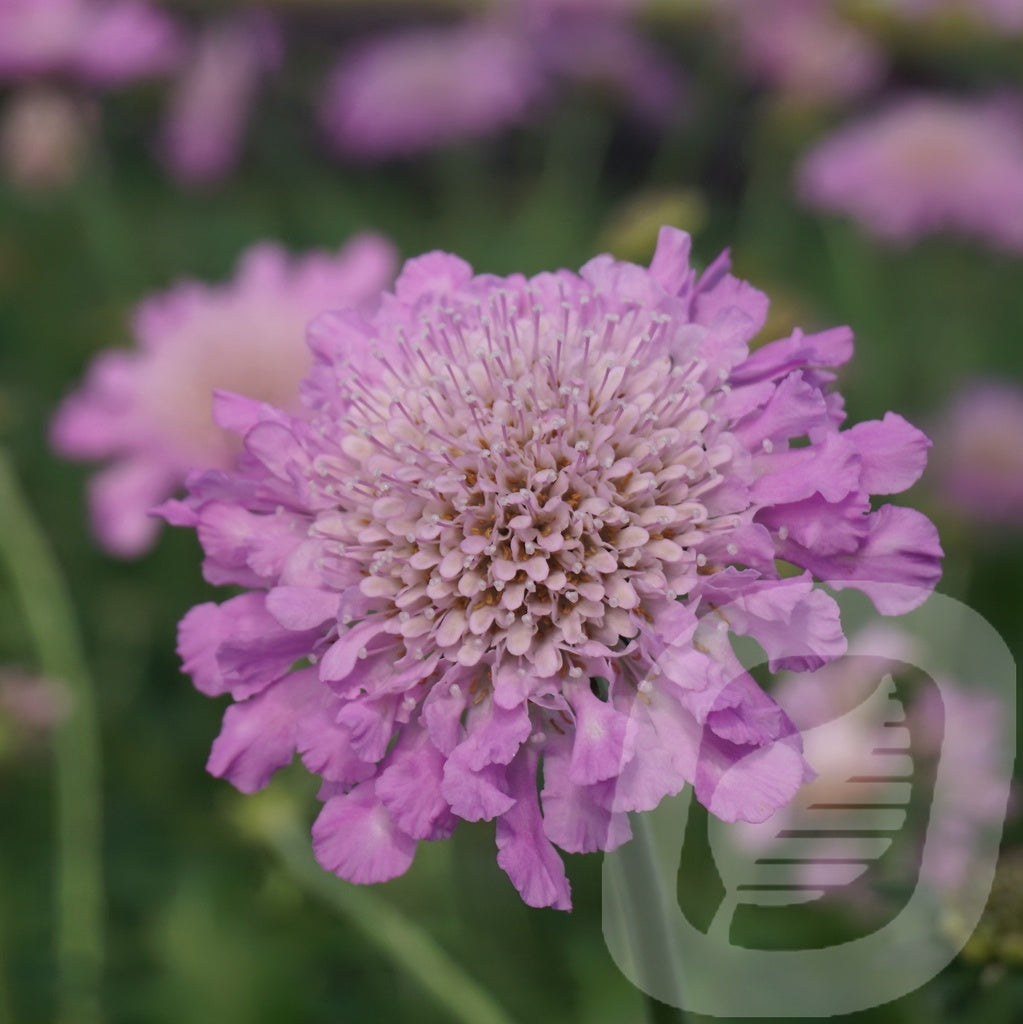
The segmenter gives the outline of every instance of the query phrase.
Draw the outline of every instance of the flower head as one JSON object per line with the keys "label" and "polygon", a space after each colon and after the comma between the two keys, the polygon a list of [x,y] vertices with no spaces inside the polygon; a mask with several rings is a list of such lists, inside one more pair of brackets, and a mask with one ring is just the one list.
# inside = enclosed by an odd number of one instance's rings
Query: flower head
{"label": "flower head", "polygon": [[995,247],[1023,251],[1023,117],[1019,107],[1001,97],[982,101],[920,95],[902,99],[880,113],[838,131],[817,145],[806,157],[799,172],[800,187],[804,200],[812,206],[849,214],[874,236],[906,245],[929,233],[951,230],[979,238]]}
{"label": "flower head", "polygon": [[134,79],[168,72],[180,56],[181,39],[176,26],[164,13],[138,0],[0,0],[0,79],[15,79],[45,75],[67,75],[101,87],[119,85]]}
{"label": "flower head", "polygon": [[93,479],[91,504],[95,531],[108,551],[129,558],[151,546],[160,524],[147,511],[176,491],[191,467],[229,467],[237,456],[238,442],[214,423],[212,413],[213,389],[227,388],[292,409],[298,406],[298,386],[311,361],[304,339],[305,322],[322,309],[372,304],[393,278],[396,258],[390,244],[376,235],[362,235],[335,255],[316,253],[293,260],[277,246],[261,243],[244,254],[232,282],[217,287],[188,281],[143,302],[135,312],[134,332],[138,347],[135,351],[109,350],[97,356],[82,387],[67,398],[58,411],[52,427],[52,444],[63,456],[82,459],[112,459],[112,465]]}
{"label": "flower head", "polygon": [[427,149],[485,135],[522,119],[539,90],[540,76],[525,40],[497,21],[477,21],[451,27],[410,30],[365,42],[341,58],[326,86],[319,116],[328,136],[340,153],[370,159],[409,155]]}
{"label": "flower head", "polygon": [[166,163],[174,176],[185,183],[196,184],[218,180],[232,170],[238,159],[244,132],[261,77],[280,62],[281,42],[276,24],[268,17],[249,14],[227,19],[207,27],[197,39],[189,61],[175,89],[163,129],[161,149]]}
{"label": "flower head", "polygon": [[[496,819],[497,858],[528,904],[568,907],[569,889],[555,846],[570,852],[613,848],[630,837],[626,811],[650,809],[689,782],[715,815],[759,820],[790,798],[805,777],[798,736],[781,711],[742,669],[728,643],[731,631],[755,636],[775,665],[816,666],[845,649],[836,605],[812,585],[812,573],[871,593],[883,612],[901,612],[937,579],[940,551],[932,524],[916,512],[887,505],[871,511],[869,493],[899,492],[922,471],[928,441],[897,415],[846,430],[831,371],[852,353],[848,329],[793,335],[750,353],[748,343],[764,323],[767,297],[731,276],[724,256],[700,277],[689,268],[689,236],[664,228],[650,270],[598,256],[579,271],[508,277],[476,276],[461,259],[437,252],[409,262],[374,316],[328,312],[309,327],[315,362],[303,388],[304,416],[221,394],[216,415],[245,438],[238,470],[193,476],[188,502],[167,505],[167,518],[199,529],[208,580],[249,587],[241,596],[191,609],[180,626],[179,650],[200,691],[234,697],[207,767],[247,792],[258,788],[298,750],[308,768],[323,777],[325,804],[312,832],[320,864],[355,882],[381,881],[407,869],[418,841],[448,836],[459,820]],[[781,579],[776,557],[807,570]]]}
{"label": "flower head", "polygon": [[984,523],[1023,526],[1023,452],[1018,441],[1023,434],[1023,388],[1004,380],[975,380],[963,387],[945,410],[935,429],[934,475],[944,501],[966,518]]}
{"label": "flower head", "polygon": [[879,46],[867,35],[842,19],[831,0],[763,0],[753,5],[738,0],[725,0],[714,8],[725,20],[726,28],[737,37],[741,59],[751,73],[786,95],[813,103],[841,100],[860,95],[876,85],[885,73],[885,59]]}
{"label": "flower head", "polygon": [[74,180],[81,168],[95,129],[95,111],[63,91],[46,86],[30,86],[16,91],[0,110],[0,174],[22,188],[43,191],[60,188]]}
{"label": "flower head", "polygon": [[1023,0],[890,0],[892,6],[898,14],[915,19],[948,16],[961,16],[986,24],[992,28],[1016,33],[1023,28]]}

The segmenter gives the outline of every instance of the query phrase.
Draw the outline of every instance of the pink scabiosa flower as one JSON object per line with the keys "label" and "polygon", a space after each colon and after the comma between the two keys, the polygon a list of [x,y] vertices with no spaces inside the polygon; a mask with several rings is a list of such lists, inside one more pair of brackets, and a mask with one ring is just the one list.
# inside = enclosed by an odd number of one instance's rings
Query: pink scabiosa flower
{"label": "pink scabiosa flower", "polygon": [[582,9],[573,4],[526,3],[522,4],[524,31],[545,77],[554,85],[577,83],[607,91],[623,101],[631,113],[652,126],[663,125],[684,112],[684,82],[678,66],[631,25],[621,4],[589,5]]}
{"label": "pink scabiosa flower", "polygon": [[840,130],[817,145],[805,158],[799,170],[799,188],[804,201],[817,208],[844,213],[858,221],[867,232],[890,243],[909,244],[928,234],[947,230],[973,236],[997,248],[1023,252],[1023,115],[1019,106],[1004,97],[970,100],[918,95],[899,100],[881,112]]}
{"label": "pink scabiosa flower", "polygon": [[137,0],[0,0],[0,79],[18,79],[43,75],[69,76],[97,86],[116,86],[135,79],[165,73],[172,68],[180,55],[181,38],[175,25],[163,12]]}
{"label": "pink scabiosa flower", "polygon": [[950,16],[962,16],[1001,30],[1012,32],[1023,30],[1023,0],[890,0],[891,6],[898,14],[917,19]]}
{"label": "pink scabiosa flower", "polygon": [[96,127],[97,112],[91,105],[73,97],[62,90],[40,85],[18,89],[0,110],[0,173],[16,185],[26,189],[44,191],[59,189],[74,180],[81,169]]}
{"label": "pink scabiosa flower", "polygon": [[393,279],[397,261],[392,246],[376,234],[355,237],[336,254],[314,253],[295,259],[273,244],[259,244],[243,254],[233,280],[217,287],[188,281],[141,303],[134,316],[135,351],[108,350],[96,358],[83,385],[63,402],[53,422],[51,441],[57,452],[74,459],[112,459],[112,465],[93,478],[90,499],[94,528],[104,548],[124,558],[139,555],[153,543],[160,523],[148,515],[149,508],[175,493],[190,467],[229,467],[240,445],[212,421],[213,389],[226,388],[294,410],[298,403],[298,387],[311,361],[303,336],[307,319],[326,308],[373,305]]}
{"label": "pink scabiosa flower", "polygon": [[469,21],[453,27],[410,30],[363,43],[343,57],[329,78],[321,103],[320,119],[328,137],[340,154],[371,159],[406,156],[434,147],[483,136],[523,119],[538,91],[541,79],[526,41],[497,21]]}
{"label": "pink scabiosa flower", "polygon": [[196,41],[191,57],[174,92],[163,130],[160,148],[166,165],[177,179],[188,184],[208,183],[222,178],[232,170],[237,162],[247,121],[262,76],[280,63],[281,42],[276,25],[269,17],[250,14],[228,19],[205,28]]}
{"label": "pink scabiosa flower", "polygon": [[842,19],[832,0],[759,0],[754,5],[737,0],[726,0],[714,8],[723,17],[726,30],[737,38],[741,57],[751,74],[787,96],[813,103],[840,101],[858,96],[874,87],[884,75],[886,64],[881,48],[868,35]]}
{"label": "pink scabiosa flower", "polygon": [[[835,601],[812,586],[814,575],[871,593],[883,612],[900,613],[937,581],[940,551],[933,525],[915,510],[870,504],[870,494],[900,492],[922,471],[928,440],[896,414],[846,430],[832,371],[852,354],[849,329],[793,335],[749,353],[748,343],[765,322],[767,297],[729,274],[726,254],[700,276],[689,268],[689,236],[664,228],[649,270],[601,255],[578,272],[479,277],[457,257],[437,252],[409,261],[375,315],[329,312],[309,326],[315,365],[303,385],[304,416],[221,393],[217,421],[245,439],[237,469],[193,475],[188,500],[163,506],[167,519],[199,530],[208,580],[249,588],[237,597],[194,607],[181,622],[178,651],[201,692],[233,697],[207,767],[246,793],[260,788],[297,752],[324,784],[312,842],[321,865],[354,882],[376,882],[405,872],[419,840],[447,837],[461,820],[496,819],[497,860],[529,905],[569,907],[569,885],[558,853],[612,849],[630,837],[627,811],[646,810],[687,784],[721,818],[760,820],[789,799],[805,778],[798,733],[739,664],[728,643],[731,631],[757,637],[777,666],[813,667],[845,650]],[[779,557],[805,570],[780,579]]]}
{"label": "pink scabiosa flower", "polygon": [[946,408],[935,428],[935,454],[933,476],[942,498],[949,507],[968,519],[983,523],[1023,527],[1023,449],[1019,443],[1023,433],[1023,388],[1005,380],[976,380],[965,385]]}

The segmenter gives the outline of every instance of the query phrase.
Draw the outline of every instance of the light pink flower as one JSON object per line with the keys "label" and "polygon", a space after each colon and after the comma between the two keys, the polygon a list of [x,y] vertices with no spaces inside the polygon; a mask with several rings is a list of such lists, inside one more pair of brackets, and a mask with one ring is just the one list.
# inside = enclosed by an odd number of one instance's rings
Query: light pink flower
{"label": "light pink flower", "polygon": [[962,515],[978,522],[1023,527],[1023,388],[1005,380],[976,380],[965,385],[945,410],[935,428],[935,457],[932,474],[945,502]]}
{"label": "light pink flower", "polygon": [[[303,388],[304,415],[221,393],[214,414],[245,439],[237,469],[193,475],[188,500],[164,505],[168,520],[198,529],[207,580],[246,587],[239,596],[194,607],[181,622],[178,651],[199,690],[233,697],[207,767],[246,792],[258,789],[297,752],[324,783],[312,843],[321,865],[354,882],[375,882],[404,873],[420,840],[446,837],[461,820],[496,819],[497,860],[529,905],[569,907],[569,887],[556,846],[571,853],[613,848],[630,837],[627,811],[647,810],[691,782],[700,801],[722,819],[761,820],[790,798],[806,777],[798,733],[737,661],[729,635],[749,634],[767,650],[772,667],[814,668],[845,650],[836,604],[812,584],[815,576],[866,591],[884,614],[915,606],[937,579],[940,550],[932,523],[915,511],[869,500],[910,486],[924,467],[928,439],[895,414],[845,430],[832,369],[851,357],[851,333],[843,328],[748,347],[765,322],[768,298],[729,274],[726,254],[700,275],[689,266],[689,236],[664,228],[649,270],[601,255],[576,272],[479,277],[459,258],[436,252],[410,261],[374,316],[330,312],[309,327],[315,362]],[[805,570],[781,579],[777,558]]]}
{"label": "light pink flower", "polygon": [[90,84],[105,86],[119,85],[138,78],[167,73],[180,57],[181,39],[175,24],[159,10],[138,0],[0,0],[0,79],[16,79],[46,75],[72,76]]}
{"label": "light pink flower", "polygon": [[80,459],[110,459],[113,463],[94,478],[91,488],[93,526],[104,547],[124,558],[140,554],[154,542],[159,523],[147,515],[152,506],[175,492],[190,467],[230,467],[238,452],[239,444],[212,421],[213,390],[224,387],[292,410],[298,403],[298,386],[311,361],[304,335],[305,322],[318,310],[356,306],[370,308],[393,278],[396,258],[391,244],[376,235],[361,235],[334,255],[319,252],[293,259],[275,245],[259,244],[243,255],[233,280],[219,287],[188,281],[141,303],[134,316],[134,334],[138,347],[135,351],[109,350],[97,356],[82,387],[63,402],[52,426],[52,444],[63,456]]}
{"label": "light pink flower", "polygon": [[72,695],[66,683],[52,680],[8,667],[1,667],[0,672],[0,724],[8,724],[21,739],[38,738],[52,731],[67,719],[72,709]]}
{"label": "light pink flower", "polygon": [[329,138],[340,153],[370,159],[409,155],[434,147],[489,134],[524,118],[541,85],[540,75],[526,41],[497,22],[479,21],[448,27],[409,30],[362,43],[343,56],[329,78],[321,103],[320,120]]}
{"label": "light pink flower", "polygon": [[524,4],[524,32],[538,64],[551,87],[577,82],[603,90],[622,100],[632,114],[654,126],[669,122],[684,112],[684,81],[679,67],[629,23],[622,4],[584,5],[559,3],[552,5],[542,3],[537,5]]}
{"label": "light pink flower", "polygon": [[865,33],[842,19],[833,0],[758,0],[754,4],[743,0],[724,0],[713,8],[724,20],[726,31],[737,39],[742,61],[754,76],[786,95],[811,103],[830,102],[858,96],[876,86],[886,71],[886,61],[880,46]]}
{"label": "light pink flower", "polygon": [[920,95],[899,100],[877,114],[840,129],[813,148],[799,168],[799,192],[806,203],[817,208],[849,214],[870,234],[894,243],[908,244],[937,231],[953,231],[976,237],[995,247],[1023,252],[1023,118],[1017,105],[1003,99],[969,100]]}
{"label": "light pink flower", "polygon": [[955,15],[973,19],[995,28],[1013,32],[1023,30],[1023,0],[889,0],[890,6],[902,15],[914,18],[928,18]]}
{"label": "light pink flower", "polygon": [[56,189],[68,184],[75,179],[81,167],[91,138],[96,112],[87,104],[58,89],[33,85],[18,89],[0,111],[0,169],[5,177],[20,187],[36,190]]}
{"label": "light pink flower", "polygon": [[261,77],[280,63],[281,42],[275,23],[268,17],[241,15],[206,27],[196,41],[188,62],[174,90],[164,126],[160,148],[167,166],[180,181],[191,184],[207,183],[221,179],[233,169],[239,157],[243,135]]}

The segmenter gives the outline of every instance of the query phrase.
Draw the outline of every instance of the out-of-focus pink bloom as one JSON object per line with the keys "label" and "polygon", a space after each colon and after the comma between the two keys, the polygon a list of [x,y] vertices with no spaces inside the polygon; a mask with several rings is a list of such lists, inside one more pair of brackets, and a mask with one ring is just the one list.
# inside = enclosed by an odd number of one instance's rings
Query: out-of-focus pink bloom
{"label": "out-of-focus pink bloom", "polygon": [[298,385],[312,361],[304,339],[306,322],[322,309],[372,308],[395,275],[396,255],[389,242],[374,234],[354,237],[336,256],[319,252],[292,259],[276,245],[259,244],[243,255],[233,280],[219,287],[188,281],[141,303],[133,319],[137,351],[108,350],[96,358],[82,387],[63,402],[52,426],[52,443],[59,453],[75,459],[112,459],[112,465],[93,478],[90,498],[95,531],[106,549],[124,558],[140,554],[152,544],[160,525],[147,510],[176,491],[190,468],[230,467],[241,446],[212,421],[213,390],[225,389],[291,409],[298,403]]}
{"label": "out-of-focus pink bloom", "polygon": [[0,79],[17,79],[47,75],[69,76],[99,86],[114,86],[139,78],[166,73],[174,66],[181,54],[181,39],[175,24],[162,12],[138,0],[0,0]]}
{"label": "out-of-focus pink bloom", "polygon": [[76,177],[88,143],[93,111],[81,102],[61,91],[43,86],[28,86],[12,95],[0,114],[0,166],[5,177],[18,186],[34,190],[48,190],[66,185]]}
{"label": "out-of-focus pink bloom", "polygon": [[635,14],[645,6],[647,0],[511,0],[512,6],[532,18],[559,17],[563,15],[600,17],[609,16],[623,16]]}
{"label": "out-of-focus pink bloom", "polygon": [[[436,252],[409,261],[373,316],[325,315],[309,327],[315,362],[302,388],[303,416],[223,394],[215,407],[218,422],[244,436],[245,454],[231,471],[191,475],[188,499],[164,504],[168,520],[198,529],[207,580],[246,588],[241,595],[192,608],[179,627],[179,653],[200,692],[233,697],[207,767],[247,793],[259,789],[297,752],[324,783],[312,844],[321,865],[356,883],[384,881],[408,869],[419,841],[448,837],[460,821],[496,820],[497,860],[529,905],[569,908],[569,886],[559,853],[614,849],[630,837],[627,812],[648,810],[689,782],[704,805],[722,820],[762,820],[791,797],[806,777],[798,734],[738,661],[730,634],[755,637],[776,667],[813,668],[845,652],[838,607],[813,578],[865,591],[885,615],[919,605],[938,577],[941,552],[933,525],[916,511],[869,500],[906,489],[922,471],[929,441],[898,415],[845,428],[833,370],[851,356],[848,329],[791,335],[749,351],[767,316],[768,297],[731,275],[726,253],[700,274],[689,265],[690,237],[665,227],[649,269],[598,255],[577,272],[477,276],[461,258]],[[778,559],[806,570],[782,579]]]}
{"label": "out-of-focus pink bloom", "polygon": [[1023,29],[1023,0],[889,0],[890,5],[898,14],[913,18],[929,18],[950,15],[964,16],[986,23],[994,28],[1015,32]]}
{"label": "out-of-focus pink bloom", "polygon": [[804,159],[798,173],[798,189],[805,202],[817,208],[849,214],[868,232],[891,243],[908,244],[932,232],[955,231],[976,237],[993,246],[1015,251],[1023,250],[1023,118],[1017,105],[1007,99],[966,100],[920,95],[902,99],[877,114],[843,128],[819,143]]}
{"label": "out-of-focus pink bloom", "polygon": [[364,42],[343,57],[330,76],[321,102],[320,119],[331,141],[340,153],[372,159],[406,155],[444,144],[482,136],[522,119],[541,87],[541,76],[526,41],[494,20],[462,23],[453,27],[412,30]]}
{"label": "out-of-focus pink bloom", "polygon": [[740,54],[751,74],[782,93],[811,103],[835,101],[857,96],[874,87],[886,72],[886,61],[881,48],[867,34],[842,19],[831,0],[724,0],[714,7],[725,20],[726,31],[737,38]]}
{"label": "out-of-focus pink bloom", "polygon": [[[945,722],[954,720],[959,728],[969,731],[975,739],[969,748],[957,749],[954,763],[949,766],[943,798],[951,812],[941,816],[933,826],[936,830],[930,840],[939,854],[928,862],[923,881],[944,893],[954,894],[970,883],[974,865],[977,832],[992,824],[1001,825],[1007,813],[1005,797],[992,754],[1002,735],[1005,707],[992,695],[973,691],[966,685],[945,680],[940,691],[932,686],[921,692],[908,710],[908,719],[913,731],[915,755],[934,761],[943,755]],[[1017,793],[1010,792],[1008,813],[1014,816],[1018,811]]]}
{"label": "out-of-focus pink bloom", "polygon": [[635,115],[653,125],[663,124],[679,114],[683,102],[684,86],[679,68],[621,17],[603,17],[596,11],[558,8],[541,22],[532,26],[531,46],[546,76],[554,81],[567,80],[604,88],[623,100]]}
{"label": "out-of-focus pink bloom", "polygon": [[180,181],[192,184],[212,182],[227,175],[237,163],[245,129],[261,75],[280,64],[281,40],[275,24],[269,17],[249,15],[236,17],[207,27],[197,39],[188,63],[174,91],[162,134],[161,149],[166,165]]}
{"label": "out-of-focus pink bloom", "polygon": [[982,380],[967,384],[953,400],[936,426],[933,474],[945,502],[963,516],[984,523],[1005,524],[1023,528],[1023,388],[1006,381]]}
{"label": "out-of-focus pink bloom", "polygon": [[69,689],[63,681],[56,681],[15,669],[0,668],[0,741],[7,738],[3,733],[7,733],[13,739],[16,746],[33,743],[43,738],[66,719],[72,710],[72,697]]}

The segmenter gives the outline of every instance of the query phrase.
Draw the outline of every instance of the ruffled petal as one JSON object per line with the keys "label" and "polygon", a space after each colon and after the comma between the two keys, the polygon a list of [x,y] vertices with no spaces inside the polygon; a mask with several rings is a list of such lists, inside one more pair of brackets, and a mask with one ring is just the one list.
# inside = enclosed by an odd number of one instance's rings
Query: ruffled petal
{"label": "ruffled petal", "polygon": [[854,425],[847,433],[859,450],[861,461],[861,485],[869,494],[895,494],[907,489],[919,478],[925,468],[930,441],[924,434],[897,414],[890,412],[880,421],[868,421]]}
{"label": "ruffled petal", "polygon": [[251,793],[263,788],[275,771],[289,763],[295,753],[298,722],[300,718],[318,705],[320,687],[314,670],[304,670],[290,675],[253,697],[227,707],[221,732],[214,742],[206,768],[211,774],[226,779],[242,792]]}
{"label": "ruffled petal", "polygon": [[370,884],[389,880],[405,873],[413,859],[417,842],[396,825],[391,813],[376,794],[374,781],[359,783],[350,793],[328,798],[314,824],[312,831],[314,853],[321,866],[348,881],[361,884]]}
{"label": "ruffled petal", "polygon": [[430,839],[437,833],[439,824],[443,832],[451,829],[453,821],[448,804],[440,790],[443,779],[444,757],[430,741],[428,733],[421,728],[406,728],[377,779],[377,793],[399,828],[416,839]]}
{"label": "ruffled petal", "polygon": [[497,862],[507,874],[528,906],[571,910],[571,892],[561,858],[545,835],[536,788],[536,753],[529,752],[515,760],[509,771],[509,783],[518,795],[514,805],[500,816],[496,826]]}
{"label": "ruffled petal", "polygon": [[568,737],[550,738],[543,749],[543,773],[544,785],[541,795],[545,835],[556,845],[567,852],[579,853],[614,850],[632,836],[627,814],[609,810],[610,798],[615,782],[611,780],[591,786],[578,786],[570,777],[571,745]]}

